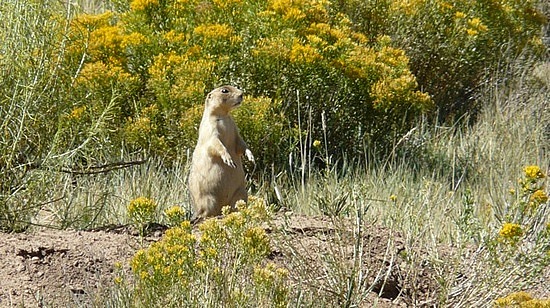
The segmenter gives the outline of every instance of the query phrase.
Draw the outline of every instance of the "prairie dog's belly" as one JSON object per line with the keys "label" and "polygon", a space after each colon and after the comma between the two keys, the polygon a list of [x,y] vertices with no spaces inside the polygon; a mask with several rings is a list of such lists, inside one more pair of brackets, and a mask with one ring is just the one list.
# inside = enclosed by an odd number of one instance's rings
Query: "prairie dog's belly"
{"label": "prairie dog's belly", "polygon": [[235,191],[244,185],[244,172],[240,158],[232,155],[236,164],[235,168],[229,166],[224,163],[220,157],[209,155],[207,151],[202,149],[193,154],[193,162],[190,174],[192,177],[190,180],[200,187],[200,195],[210,195],[215,196],[222,202],[229,202],[229,198],[233,195]]}

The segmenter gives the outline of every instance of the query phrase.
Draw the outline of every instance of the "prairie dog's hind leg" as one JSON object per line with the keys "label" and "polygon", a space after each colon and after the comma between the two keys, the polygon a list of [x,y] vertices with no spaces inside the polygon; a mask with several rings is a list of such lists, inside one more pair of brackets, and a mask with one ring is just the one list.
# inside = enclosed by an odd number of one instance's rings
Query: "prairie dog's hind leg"
{"label": "prairie dog's hind leg", "polygon": [[201,198],[197,198],[198,200],[194,202],[194,207],[195,211],[194,216],[195,218],[202,217],[209,217],[221,215],[221,207],[217,204],[215,196],[202,196]]}

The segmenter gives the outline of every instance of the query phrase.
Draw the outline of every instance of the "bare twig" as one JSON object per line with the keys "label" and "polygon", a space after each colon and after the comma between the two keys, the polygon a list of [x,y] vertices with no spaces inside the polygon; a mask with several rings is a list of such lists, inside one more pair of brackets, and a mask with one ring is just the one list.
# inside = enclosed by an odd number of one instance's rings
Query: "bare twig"
{"label": "bare twig", "polygon": [[71,169],[63,168],[57,171],[71,174],[78,175],[89,175],[96,174],[107,173],[111,171],[117,170],[137,165],[143,164],[148,160],[144,159],[145,160],[140,160],[125,162],[125,161],[106,164],[98,166],[91,166],[85,169]]}

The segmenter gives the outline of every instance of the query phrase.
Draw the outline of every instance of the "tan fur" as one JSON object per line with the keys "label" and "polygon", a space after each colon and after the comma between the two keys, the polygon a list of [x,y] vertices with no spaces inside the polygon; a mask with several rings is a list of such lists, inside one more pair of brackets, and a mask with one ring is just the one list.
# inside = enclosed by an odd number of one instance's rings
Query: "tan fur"
{"label": "tan fur", "polygon": [[229,113],[233,109],[239,106],[243,98],[242,91],[232,86],[222,86],[211,91],[207,96],[203,116],[200,124],[198,141],[193,154],[192,163],[189,178],[189,189],[195,212],[195,219],[220,215],[222,207],[228,205],[233,207],[238,200],[247,201],[247,195],[244,171],[241,158],[244,153],[250,161],[255,159],[240,135],[236,125]]}

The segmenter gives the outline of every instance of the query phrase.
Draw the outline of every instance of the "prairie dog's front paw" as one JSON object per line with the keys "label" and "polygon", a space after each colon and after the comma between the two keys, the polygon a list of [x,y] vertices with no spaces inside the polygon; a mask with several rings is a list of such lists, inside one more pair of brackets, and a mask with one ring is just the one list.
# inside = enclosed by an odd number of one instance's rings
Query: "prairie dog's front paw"
{"label": "prairie dog's front paw", "polygon": [[221,155],[222,161],[227,165],[233,168],[236,168],[236,166],[231,157],[229,153],[226,152]]}
{"label": "prairie dog's front paw", "polygon": [[255,159],[251,151],[249,150],[251,149],[246,149],[245,152],[245,154],[248,160],[252,162],[255,162]]}

